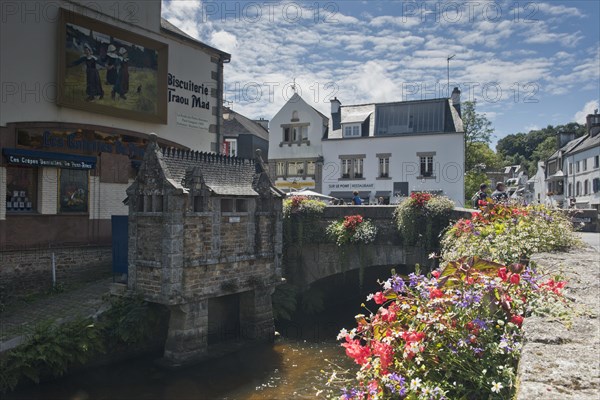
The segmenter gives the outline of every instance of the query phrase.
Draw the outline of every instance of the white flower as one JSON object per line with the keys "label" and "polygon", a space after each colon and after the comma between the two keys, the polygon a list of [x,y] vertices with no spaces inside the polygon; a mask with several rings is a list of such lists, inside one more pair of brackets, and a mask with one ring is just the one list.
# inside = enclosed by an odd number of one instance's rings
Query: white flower
{"label": "white flower", "polygon": [[341,340],[345,338],[348,333],[346,329],[344,328],[342,328],[337,336],[337,340]]}
{"label": "white flower", "polygon": [[417,377],[412,379],[410,385],[410,389],[414,391],[418,389],[421,385],[421,379]]}
{"label": "white flower", "polygon": [[428,258],[430,259],[434,259],[436,257],[436,253],[434,252],[433,252],[429,254]]}
{"label": "white flower", "polygon": [[502,383],[501,382],[495,383],[497,382],[492,382],[492,384],[491,391],[495,393],[499,393],[503,387]]}

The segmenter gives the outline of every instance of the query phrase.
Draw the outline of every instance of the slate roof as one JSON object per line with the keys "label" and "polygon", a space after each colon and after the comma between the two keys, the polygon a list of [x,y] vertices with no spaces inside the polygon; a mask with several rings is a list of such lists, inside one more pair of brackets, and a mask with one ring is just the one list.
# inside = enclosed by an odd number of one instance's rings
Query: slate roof
{"label": "slate roof", "polygon": [[185,188],[185,177],[187,171],[199,167],[205,183],[212,192],[221,196],[259,196],[252,186],[256,171],[255,161],[236,157],[230,157],[218,154],[193,151],[183,151],[178,149],[166,148],[157,152],[165,167],[165,174],[173,183]]}
{"label": "slate roof", "polygon": [[563,156],[570,152],[583,141],[586,137],[587,136],[584,136],[577,138],[568,142],[561,148],[551,155],[547,160],[551,160],[559,157],[559,155],[562,151]]}
{"label": "slate roof", "polygon": [[268,131],[261,125],[232,110],[228,110],[234,117],[231,119],[224,120],[223,127],[223,132],[224,136],[237,136],[240,134],[247,134],[249,133],[268,141],[269,137]]}
{"label": "slate roof", "polygon": [[600,147],[600,134],[596,134],[595,136],[591,136],[589,135],[584,136],[582,140],[578,142],[572,147],[570,148],[569,153],[576,153],[592,148],[596,147]]}

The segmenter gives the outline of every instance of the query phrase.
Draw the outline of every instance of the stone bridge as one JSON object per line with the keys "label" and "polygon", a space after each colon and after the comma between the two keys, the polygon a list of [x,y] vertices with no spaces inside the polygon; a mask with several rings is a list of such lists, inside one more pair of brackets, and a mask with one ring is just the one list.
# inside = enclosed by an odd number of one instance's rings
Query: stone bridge
{"label": "stone bridge", "polygon": [[[393,214],[396,206],[328,206],[317,222],[294,217],[284,222],[284,257],[283,274],[288,282],[302,289],[317,281],[331,276],[363,267],[383,266],[412,265],[416,264],[429,265],[428,255],[432,250],[419,243],[414,246],[405,245],[395,225]],[[359,214],[373,222],[379,228],[375,242],[365,245],[339,246],[326,239],[324,232],[327,224],[344,217]],[[450,218],[456,220],[462,217],[470,217],[472,210],[462,209],[455,209]]]}

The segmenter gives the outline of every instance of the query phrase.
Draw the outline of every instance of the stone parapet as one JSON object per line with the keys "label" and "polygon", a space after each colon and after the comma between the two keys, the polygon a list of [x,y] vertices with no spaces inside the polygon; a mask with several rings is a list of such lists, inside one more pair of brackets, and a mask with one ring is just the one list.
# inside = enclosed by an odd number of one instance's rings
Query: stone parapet
{"label": "stone parapet", "polygon": [[600,255],[597,249],[588,248],[584,249],[577,249],[564,253],[538,254],[531,258],[547,271],[564,276],[568,283],[564,291],[565,297],[573,301],[575,311],[571,317],[570,326],[554,318],[533,316],[525,319],[524,325],[525,341],[519,366],[518,376],[519,382],[516,400],[544,399],[549,400],[597,400],[600,395]]}

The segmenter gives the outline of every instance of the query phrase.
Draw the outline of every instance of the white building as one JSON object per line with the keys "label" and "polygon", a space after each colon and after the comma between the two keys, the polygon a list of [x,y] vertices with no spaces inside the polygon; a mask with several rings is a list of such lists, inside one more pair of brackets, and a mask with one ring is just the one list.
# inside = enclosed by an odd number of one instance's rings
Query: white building
{"label": "white building", "polygon": [[460,115],[460,92],[456,88],[451,99],[439,99],[343,106],[338,99],[331,100],[333,128],[323,142],[324,165],[323,170],[323,193],[349,201],[354,191],[358,191],[362,199],[373,204],[382,197],[385,203],[396,203],[413,192],[423,191],[447,196],[462,206],[464,201],[464,137],[462,121]]}
{"label": "white building", "polygon": [[567,172],[565,175],[565,184],[567,188],[567,195],[570,199],[574,199],[575,207],[582,209],[594,208],[598,210],[600,206],[600,114],[596,113],[587,116],[587,124],[588,134],[577,140],[576,144],[563,155],[563,165]]}
{"label": "white building", "polygon": [[304,188],[312,189],[321,192],[321,180],[323,164],[323,153],[321,140],[327,134],[328,126],[328,118],[304,101],[296,92],[269,122],[269,164],[270,174],[277,188],[286,192]]}

